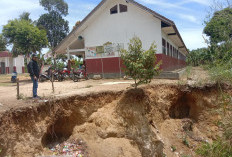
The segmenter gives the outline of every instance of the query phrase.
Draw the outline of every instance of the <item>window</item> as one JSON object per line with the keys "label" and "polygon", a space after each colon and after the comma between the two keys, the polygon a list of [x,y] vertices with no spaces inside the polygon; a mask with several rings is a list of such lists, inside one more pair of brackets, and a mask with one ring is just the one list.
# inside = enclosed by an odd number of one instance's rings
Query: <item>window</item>
{"label": "window", "polygon": [[127,12],[127,6],[125,5],[119,4],[120,12],[120,13],[125,12]]}
{"label": "window", "polygon": [[169,56],[172,56],[173,50],[173,48],[171,44],[170,47],[170,52]]}
{"label": "window", "polygon": [[167,55],[169,55],[170,51],[170,45],[171,44],[167,43]]}
{"label": "window", "polygon": [[162,39],[162,50],[163,54],[166,54],[166,40],[164,39]]}
{"label": "window", "polygon": [[177,51],[175,47],[174,50],[173,57],[176,58],[176,55]]}
{"label": "window", "polygon": [[118,8],[116,4],[115,6],[110,9],[110,14],[117,14],[118,12]]}

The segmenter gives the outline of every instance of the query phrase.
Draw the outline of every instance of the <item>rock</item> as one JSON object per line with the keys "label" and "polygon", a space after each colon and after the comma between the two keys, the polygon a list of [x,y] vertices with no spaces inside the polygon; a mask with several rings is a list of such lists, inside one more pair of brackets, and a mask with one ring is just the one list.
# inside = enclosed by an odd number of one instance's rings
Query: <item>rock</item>
{"label": "rock", "polygon": [[94,75],[93,78],[95,80],[100,80],[101,79],[101,75]]}
{"label": "rock", "polygon": [[190,119],[184,119],[182,122],[183,127],[182,125],[182,127],[184,131],[192,131],[192,129],[193,121]]}

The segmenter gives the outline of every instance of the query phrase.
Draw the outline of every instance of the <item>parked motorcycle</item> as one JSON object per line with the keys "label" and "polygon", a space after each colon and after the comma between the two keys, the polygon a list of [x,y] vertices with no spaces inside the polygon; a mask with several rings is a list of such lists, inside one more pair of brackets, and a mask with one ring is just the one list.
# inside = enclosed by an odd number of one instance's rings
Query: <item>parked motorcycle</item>
{"label": "parked motorcycle", "polygon": [[11,78],[11,82],[14,83],[17,81],[17,72],[15,70],[12,74]]}
{"label": "parked motorcycle", "polygon": [[51,66],[49,69],[45,71],[47,73],[45,74],[40,74],[39,81],[42,82],[49,80],[51,80],[51,78],[52,74],[51,76],[52,71]]}
{"label": "parked motorcycle", "polygon": [[54,82],[56,80],[58,80],[60,82],[64,80],[64,77],[62,73],[62,70],[56,70],[52,71],[52,72],[50,80]]}
{"label": "parked motorcycle", "polygon": [[73,81],[76,82],[80,81],[82,79],[88,80],[89,78],[88,79],[88,74],[86,72],[85,68],[83,68],[79,69],[77,72],[73,72]]}

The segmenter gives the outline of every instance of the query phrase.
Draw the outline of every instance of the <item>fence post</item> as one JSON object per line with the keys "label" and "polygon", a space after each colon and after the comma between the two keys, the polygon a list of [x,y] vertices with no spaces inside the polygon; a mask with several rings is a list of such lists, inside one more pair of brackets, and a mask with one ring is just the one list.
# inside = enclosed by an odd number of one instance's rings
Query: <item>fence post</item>
{"label": "fence post", "polygon": [[21,99],[20,98],[19,93],[19,78],[16,79],[17,85],[17,100]]}
{"label": "fence post", "polygon": [[52,72],[52,82],[51,80],[52,84],[52,88],[54,94],[55,93],[54,84],[54,72]]}

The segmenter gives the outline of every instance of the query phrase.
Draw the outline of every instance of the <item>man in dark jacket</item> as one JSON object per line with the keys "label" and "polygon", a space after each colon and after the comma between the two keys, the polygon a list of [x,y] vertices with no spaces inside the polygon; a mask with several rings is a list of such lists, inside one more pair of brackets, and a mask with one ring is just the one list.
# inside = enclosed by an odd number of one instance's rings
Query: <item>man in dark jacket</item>
{"label": "man in dark jacket", "polygon": [[37,96],[38,81],[40,73],[40,69],[37,62],[37,56],[38,55],[34,54],[33,53],[32,58],[27,67],[28,67],[28,71],[30,75],[31,79],[33,82],[33,98],[41,98]]}

